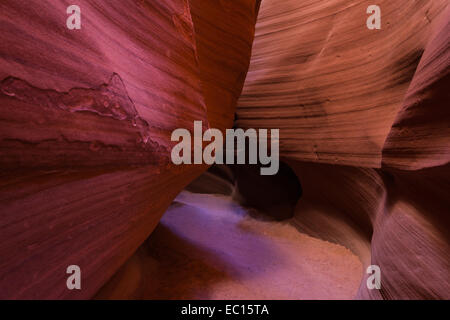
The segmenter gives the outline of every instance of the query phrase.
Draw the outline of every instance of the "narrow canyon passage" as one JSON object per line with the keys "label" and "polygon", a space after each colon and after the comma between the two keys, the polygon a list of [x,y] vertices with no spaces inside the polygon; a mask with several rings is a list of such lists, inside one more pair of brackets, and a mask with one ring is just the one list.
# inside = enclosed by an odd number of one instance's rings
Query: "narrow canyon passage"
{"label": "narrow canyon passage", "polygon": [[135,254],[96,296],[100,299],[283,299],[352,299],[356,295],[362,275],[362,266],[358,258],[345,247],[311,237],[297,231],[288,220],[282,222],[270,221],[262,221],[250,216],[247,210],[232,200],[231,196],[193,193],[184,190],[165,213],[158,227]]}
{"label": "narrow canyon passage", "polygon": [[[377,2],[345,0],[86,0],[68,1],[12,0],[0,2],[0,299],[7,299],[275,299],[450,299],[450,107],[450,8],[448,0],[381,0]],[[375,268],[378,286],[367,285],[368,268]],[[227,132],[235,132],[236,143],[227,145]],[[263,176],[262,167],[275,170]]]}

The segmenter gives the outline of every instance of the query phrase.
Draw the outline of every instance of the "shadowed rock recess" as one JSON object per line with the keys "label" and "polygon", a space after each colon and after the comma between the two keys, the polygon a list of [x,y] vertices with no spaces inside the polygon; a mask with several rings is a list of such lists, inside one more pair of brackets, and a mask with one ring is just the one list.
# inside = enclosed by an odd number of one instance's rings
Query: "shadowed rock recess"
{"label": "shadowed rock recess", "polygon": [[[124,1],[76,0],[81,9],[82,29],[70,31],[66,26],[68,1],[14,0],[0,2],[0,299],[118,299],[450,299],[450,196],[450,113],[449,104],[450,66],[450,11],[447,0],[381,0],[376,3],[382,10],[382,30],[368,30],[366,9],[372,1],[334,0],[216,0],[130,0]],[[193,130],[194,121],[202,121],[205,128],[280,129],[280,172],[275,176],[261,176],[254,165],[174,165],[171,161],[171,133],[178,128]],[[82,272],[82,290],[68,290],[66,268],[77,264]],[[381,290],[368,290],[366,269],[370,265],[381,266]]]}

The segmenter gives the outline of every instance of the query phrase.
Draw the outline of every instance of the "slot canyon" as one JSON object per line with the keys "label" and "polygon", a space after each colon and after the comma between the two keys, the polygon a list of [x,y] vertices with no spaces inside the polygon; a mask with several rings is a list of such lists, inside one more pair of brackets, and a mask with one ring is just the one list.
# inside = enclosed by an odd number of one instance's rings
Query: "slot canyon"
{"label": "slot canyon", "polygon": [[[83,0],[67,1],[9,0],[0,2],[0,299],[376,299],[450,299],[450,105],[450,9],[446,0],[258,0],[137,0],[117,1]],[[173,164],[171,132],[181,127],[193,132],[194,121],[202,121],[204,128],[279,129],[279,169],[276,175],[260,175],[260,164]],[[72,265],[80,266],[82,290],[68,290],[66,269]],[[75,3],[81,10],[81,28],[72,30],[66,26],[67,8]],[[381,8],[381,29],[367,29],[367,7],[376,4]],[[368,266],[381,267],[381,289],[368,289]]]}

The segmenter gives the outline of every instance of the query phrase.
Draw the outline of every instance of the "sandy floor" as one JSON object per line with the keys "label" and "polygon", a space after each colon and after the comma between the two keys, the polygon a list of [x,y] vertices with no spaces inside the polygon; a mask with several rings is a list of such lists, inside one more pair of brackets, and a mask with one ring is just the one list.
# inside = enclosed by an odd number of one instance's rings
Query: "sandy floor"
{"label": "sandy floor", "polygon": [[225,196],[204,195],[182,192],[165,214],[158,227],[151,236],[117,274],[99,293],[97,298],[116,299],[132,298],[143,299],[351,299],[355,296],[362,274],[362,266],[357,257],[344,247],[310,237],[300,233],[288,223],[258,221],[248,216],[245,210]]}

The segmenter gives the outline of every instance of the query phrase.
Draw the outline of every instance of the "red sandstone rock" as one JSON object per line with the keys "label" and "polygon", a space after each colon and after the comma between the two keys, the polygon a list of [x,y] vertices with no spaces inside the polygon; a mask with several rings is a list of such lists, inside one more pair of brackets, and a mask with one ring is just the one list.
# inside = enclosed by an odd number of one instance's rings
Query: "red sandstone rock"
{"label": "red sandstone rock", "polygon": [[[281,153],[298,175],[304,194],[297,207],[295,221],[300,230],[317,237],[345,245],[359,255],[365,266],[376,263],[382,270],[382,290],[367,290],[365,273],[357,298],[412,299],[449,298],[450,284],[448,273],[450,257],[448,231],[450,224],[448,217],[449,167],[449,128],[450,118],[448,110],[449,34],[449,12],[446,1],[381,1],[377,4],[382,7],[382,30],[368,30],[364,25],[366,16],[361,15],[369,3],[350,4],[346,1],[288,1],[266,0],[262,4],[256,30],[251,64],[242,95],[238,103],[236,124],[241,127],[280,127]],[[427,169],[416,171],[392,170],[388,167],[410,170]],[[297,160],[326,164],[305,163]]]}
{"label": "red sandstone rock", "polygon": [[[0,84],[0,150],[1,154],[0,229],[0,298],[89,298],[101,287],[149,235],[176,194],[207,167],[203,166],[176,167],[170,164],[170,133],[178,127],[192,128],[194,119],[229,125],[233,118],[234,106],[248,66],[255,19],[255,1],[241,1],[224,11],[221,2],[207,7],[193,6],[199,24],[195,30],[192,21],[190,3],[184,0],[154,1],[81,1],[82,30],[68,30],[65,25],[68,2],[12,1],[0,3]],[[66,267],[77,263],[83,271],[83,290],[70,292],[66,287]],[[213,99],[225,91],[230,92],[223,105]],[[210,28],[211,20],[226,25],[228,29]],[[212,77],[218,78],[216,83],[206,81]],[[212,37],[219,29],[222,37]],[[213,54],[211,48],[221,48]]]}
{"label": "red sandstone rock", "polygon": [[449,142],[450,130],[450,110],[448,106],[450,99],[449,86],[450,88],[450,70],[449,66],[450,56],[450,7],[440,17],[435,26],[418,67],[410,84],[405,98],[383,148],[383,165],[408,170],[414,170],[448,164],[450,158],[450,146]]}
{"label": "red sandstone rock", "polygon": [[404,101],[404,97],[432,32],[431,25],[447,6],[446,0],[412,2],[407,0],[399,1],[382,0],[376,3],[382,10],[382,30],[369,30],[366,26],[366,8],[373,3],[365,1],[355,3],[344,0],[315,1],[283,0],[263,0],[258,17],[250,67],[242,94],[238,102],[236,126],[248,128],[280,128],[280,151],[282,155],[296,160],[367,167],[381,167],[382,149],[393,122]]}
{"label": "red sandstone rock", "polygon": [[[68,30],[65,25],[67,2],[17,1],[0,2],[0,245],[0,298],[92,298],[149,236],[175,196],[207,167],[170,165],[170,134],[176,127],[192,128],[194,119],[222,129],[233,125],[245,128],[280,128],[282,157],[298,175],[303,191],[293,222],[301,232],[346,246],[360,257],[364,267],[378,263],[382,271],[382,291],[367,291],[364,272],[357,298],[373,299],[450,298],[449,263],[449,121],[448,102],[449,66],[449,11],[446,0],[420,1],[378,1],[382,11],[382,30],[368,30],[365,26],[367,2],[278,0],[250,0],[223,1],[179,0],[153,1],[77,1],[82,10],[82,30]],[[77,263],[83,271],[83,291],[67,291],[65,269]],[[215,188],[222,193],[233,189],[229,180],[226,185]],[[205,234],[206,242],[215,240],[212,234]]]}

